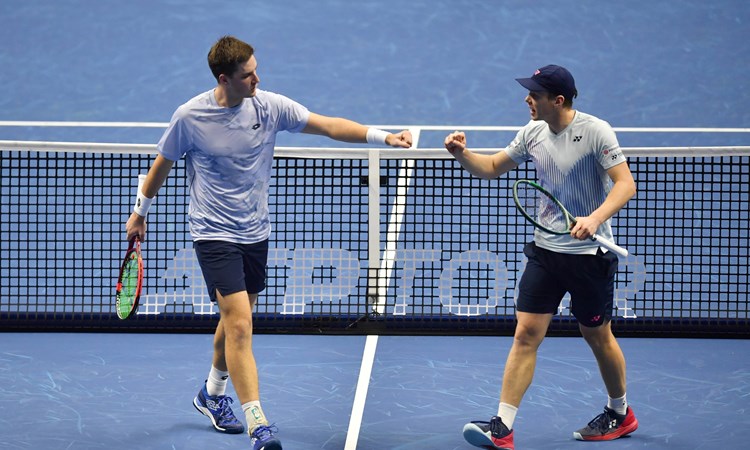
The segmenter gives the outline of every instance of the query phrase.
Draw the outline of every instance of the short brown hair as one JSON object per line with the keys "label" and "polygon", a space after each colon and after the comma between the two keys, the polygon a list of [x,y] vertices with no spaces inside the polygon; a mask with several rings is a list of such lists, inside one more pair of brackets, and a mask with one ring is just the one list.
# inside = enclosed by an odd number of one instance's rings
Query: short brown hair
{"label": "short brown hair", "polygon": [[208,64],[214,76],[218,80],[219,76],[223,74],[230,76],[237,70],[238,66],[247,62],[254,55],[254,50],[252,46],[232,36],[227,35],[220,38],[211,48],[208,54]]}

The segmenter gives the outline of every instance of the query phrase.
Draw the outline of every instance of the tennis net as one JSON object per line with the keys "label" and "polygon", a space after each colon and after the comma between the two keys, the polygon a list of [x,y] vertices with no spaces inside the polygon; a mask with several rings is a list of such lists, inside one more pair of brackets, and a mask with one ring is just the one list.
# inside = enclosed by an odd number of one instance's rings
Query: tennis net
{"label": "tennis net", "polygon": [[[515,210],[510,189],[515,179],[536,177],[532,165],[524,165],[502,178],[487,181],[470,176],[442,149],[278,148],[270,193],[273,230],[270,245],[267,286],[256,307],[254,326],[260,332],[513,334],[515,289],[524,264],[522,248],[531,238],[533,230]],[[143,244],[146,272],[140,310],[134,319],[120,321],[114,311],[114,285],[125,248],[124,224],[132,208],[138,173],[146,173],[155,153],[154,145],[2,141],[0,145],[0,231],[0,325],[2,329],[183,331],[212,330],[218,319],[217,309],[209,301],[187,227],[188,192],[183,160],[176,163],[149,216],[147,241]],[[620,262],[615,298],[614,325],[619,334],[654,335],[750,336],[748,268],[750,192],[750,147],[678,148],[625,148],[638,188],[638,194],[612,221],[617,242],[633,254]],[[578,332],[565,297],[549,333],[564,335]]]}

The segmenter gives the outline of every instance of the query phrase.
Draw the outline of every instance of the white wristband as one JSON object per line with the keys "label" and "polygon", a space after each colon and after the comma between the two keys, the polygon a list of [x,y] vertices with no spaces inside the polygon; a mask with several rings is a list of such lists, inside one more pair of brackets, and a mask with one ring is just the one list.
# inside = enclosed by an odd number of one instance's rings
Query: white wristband
{"label": "white wristband", "polygon": [[133,211],[142,217],[146,217],[149,209],[154,199],[155,198],[148,198],[139,190],[136,201]]}
{"label": "white wristband", "polygon": [[372,144],[386,145],[386,137],[392,133],[374,128],[368,128],[366,137],[367,143]]}
{"label": "white wristband", "polygon": [[155,198],[149,198],[145,196],[142,192],[142,187],[146,179],[146,175],[141,174],[139,177],[137,196],[133,211],[137,214],[145,218],[152,203]]}

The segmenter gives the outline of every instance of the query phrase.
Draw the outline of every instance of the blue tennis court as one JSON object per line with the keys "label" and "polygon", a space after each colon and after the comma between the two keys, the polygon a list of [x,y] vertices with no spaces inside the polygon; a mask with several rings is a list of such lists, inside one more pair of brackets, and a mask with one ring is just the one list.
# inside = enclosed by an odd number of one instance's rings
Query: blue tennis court
{"label": "blue tennis court", "polygon": [[[362,409],[357,449],[470,449],[460,434],[464,422],[495,414],[503,359],[510,345],[510,337],[413,336],[379,336],[365,405],[354,404],[366,336],[265,335],[256,336],[255,354],[259,364],[262,396],[267,414],[279,426],[285,449],[345,449],[353,407]],[[215,433],[206,419],[192,408],[192,399],[203,380],[211,353],[210,334],[169,334],[3,333],[0,360],[3,376],[0,422],[4,448],[64,449],[147,448],[160,449],[247,448],[247,436]],[[582,340],[574,338],[548,338],[540,349],[537,375],[522,405],[516,427],[518,448],[565,449],[599,445],[617,449],[684,449],[741,448],[748,437],[747,419],[743,413],[750,388],[747,358],[750,347],[747,340],[671,339],[628,338],[619,340],[628,360],[629,394],[641,427],[630,437],[598,445],[573,441],[572,431],[584,425],[606,397],[589,350]]]}
{"label": "blue tennis court", "polygon": [[[210,367],[211,335],[204,331],[212,312],[188,248],[183,206],[181,184],[170,185],[158,202],[168,218],[154,223],[153,270],[144,308],[158,332],[138,333],[103,322],[110,332],[86,329],[88,319],[109,313],[109,265],[122,251],[118,239],[132,188],[118,185],[149,166],[148,151],[131,156],[128,145],[154,145],[177,106],[215,83],[205,63],[207,49],[221,34],[233,34],[255,45],[262,88],[285,94],[316,112],[380,126],[419,129],[419,149],[429,156],[451,129],[466,129],[472,147],[502,148],[529,118],[523,90],[514,80],[549,62],[567,66],[575,76],[580,94],[575,107],[611,122],[624,148],[747,147],[750,130],[750,88],[748,80],[750,6],[737,0],[603,4],[571,1],[332,1],[226,2],[214,6],[200,1],[64,2],[7,0],[0,4],[0,82],[6,89],[0,100],[0,140],[124,144],[119,156],[73,157],[72,152],[19,152],[3,148],[3,179],[40,180],[38,185],[2,184],[4,197],[33,199],[3,208],[3,246],[0,315],[22,315],[31,332],[8,326],[0,336],[0,449],[159,449],[248,448],[248,437],[217,434],[191,404]],[[452,178],[456,167],[439,161],[411,166],[396,159],[381,166],[384,205],[405,203],[403,228],[381,251],[395,254],[391,279],[383,312],[396,317],[396,327],[325,331],[317,313],[357,318],[372,305],[306,301],[305,296],[367,297],[370,287],[357,272],[368,258],[366,201],[368,170],[345,159],[305,166],[294,156],[279,163],[288,182],[275,186],[277,196],[291,198],[310,184],[316,188],[294,203],[276,205],[275,275],[268,289],[268,316],[285,315],[255,339],[263,405],[287,449],[469,449],[460,432],[468,420],[485,420],[496,412],[504,360],[513,338],[489,335],[490,326],[464,314],[505,305],[510,312],[504,326],[512,326],[512,275],[522,269],[518,247],[528,232],[492,213],[507,207],[483,184]],[[678,316],[708,335],[727,327],[722,339],[653,337],[638,330],[619,340],[628,361],[628,396],[641,425],[631,437],[601,444],[581,444],[571,437],[607,402],[594,359],[581,338],[550,336],[540,349],[536,375],[516,420],[516,448],[563,449],[592,445],[613,448],[694,449],[743,448],[750,439],[746,402],[750,395],[750,342],[747,336],[748,156],[725,156],[713,165],[671,155],[667,160],[642,158],[643,208],[622,213],[622,222],[645,231],[624,239],[643,258],[626,265],[621,298],[634,301],[617,304],[625,323],[636,316],[651,328]],[[462,258],[477,257],[480,267],[466,263],[476,284],[455,288],[480,298],[479,302],[442,301],[446,273],[462,274]],[[75,222],[65,211],[66,195],[95,195],[100,199]],[[463,319],[443,333],[426,320],[400,334],[397,327],[417,316],[444,321],[446,311]],[[310,136],[281,134],[280,147],[344,147]],[[158,320],[164,316],[200,318],[203,325],[171,334]],[[340,214],[347,221],[320,228],[305,225]],[[428,198],[445,177],[452,197]],[[53,262],[68,258],[85,263],[55,272]],[[59,285],[75,272],[75,299]],[[389,234],[391,208],[384,206],[382,235]],[[723,211],[734,221],[713,235]],[[288,280],[313,280],[293,291]],[[701,223],[701,231],[692,235],[685,223]],[[53,331],[58,318],[74,325]],[[418,305],[417,291],[434,300]],[[502,271],[505,290],[493,285]],[[659,197],[664,185],[675,195]],[[450,238],[465,232],[464,244]],[[514,230],[498,240],[497,230]],[[82,306],[77,297],[96,298]],[[398,189],[407,178],[408,194]]]}

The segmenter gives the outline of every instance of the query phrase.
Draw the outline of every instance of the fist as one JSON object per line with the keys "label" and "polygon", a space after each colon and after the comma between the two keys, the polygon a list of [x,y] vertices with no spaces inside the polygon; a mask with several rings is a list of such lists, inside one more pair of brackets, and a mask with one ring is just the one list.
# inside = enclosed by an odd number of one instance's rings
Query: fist
{"label": "fist", "polygon": [[444,144],[446,149],[452,154],[463,152],[466,148],[466,138],[463,132],[456,131],[446,136]]}

